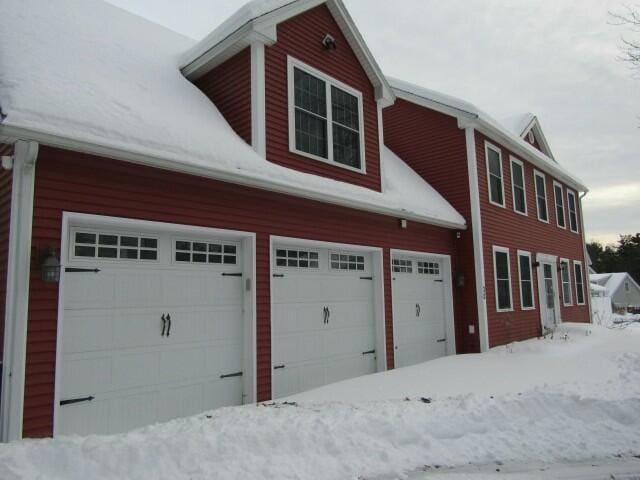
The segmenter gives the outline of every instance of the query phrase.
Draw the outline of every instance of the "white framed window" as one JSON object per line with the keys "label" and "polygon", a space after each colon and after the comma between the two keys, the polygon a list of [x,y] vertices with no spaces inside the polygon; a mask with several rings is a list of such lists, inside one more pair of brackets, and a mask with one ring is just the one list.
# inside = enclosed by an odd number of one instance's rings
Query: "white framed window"
{"label": "white framed window", "polygon": [[365,271],[365,257],[362,255],[344,252],[330,253],[330,267],[332,270],[351,271]]}
{"label": "white framed window", "polygon": [[553,182],[554,196],[555,209],[557,226],[561,228],[566,229],[566,224],[564,204],[564,197],[563,186],[558,182],[554,180]]}
{"label": "white framed window", "polygon": [[571,286],[571,276],[570,271],[569,260],[565,259],[560,259],[560,267],[561,277],[563,302],[564,306],[569,306],[573,305],[572,291]]}
{"label": "white framed window", "polygon": [[521,310],[531,310],[535,309],[535,305],[533,285],[533,279],[531,257],[531,252],[523,251],[518,250],[517,254],[518,256],[518,265],[520,290]]}
{"label": "white framed window", "polygon": [[323,73],[291,57],[288,57],[289,121],[289,146],[291,152],[310,158],[361,173],[366,173],[364,140],[363,98],[362,93]]}
{"label": "white framed window", "polygon": [[513,311],[513,306],[511,282],[510,260],[509,249],[501,247],[495,246],[493,248],[494,277],[496,304],[496,310],[499,312]]}
{"label": "white framed window", "polygon": [[318,251],[289,248],[276,248],[276,267],[283,267],[301,269],[319,269],[319,253]]}
{"label": "white framed window", "polygon": [[96,231],[81,229],[72,231],[72,240],[73,246],[72,257],[78,259],[84,259],[88,258],[110,260],[127,260],[158,261],[158,238],[153,236],[117,233],[104,231]]}
{"label": "white framed window", "polygon": [[513,208],[515,212],[524,215],[528,215],[527,205],[524,166],[523,162],[512,156],[510,160],[511,172],[512,195],[513,201]]}
{"label": "white framed window", "polygon": [[537,213],[538,219],[543,222],[549,223],[548,207],[547,202],[546,182],[546,178],[544,174],[534,169],[534,180],[536,197]]}
{"label": "white framed window", "polygon": [[583,269],[582,262],[578,261],[573,261],[574,271],[574,277],[576,293],[576,303],[579,305],[585,305],[584,282]]}
{"label": "white framed window", "polygon": [[503,166],[502,161],[502,154],[500,149],[485,141],[485,154],[486,162],[489,199],[490,203],[505,208],[504,191]]}
{"label": "white framed window", "polygon": [[426,262],[418,261],[417,264],[418,274],[436,275],[440,275],[440,264],[435,262]]}
{"label": "white framed window", "polygon": [[569,224],[571,231],[575,233],[579,233],[578,221],[577,210],[577,202],[576,195],[572,190],[567,189],[567,200],[569,215]]}
{"label": "white framed window", "polygon": [[179,264],[202,264],[225,265],[237,265],[238,245],[231,243],[216,241],[199,241],[183,239],[177,239],[173,241],[174,249],[174,261]]}
{"label": "white framed window", "polygon": [[413,263],[411,260],[399,259],[392,259],[392,269],[394,273],[413,273]]}

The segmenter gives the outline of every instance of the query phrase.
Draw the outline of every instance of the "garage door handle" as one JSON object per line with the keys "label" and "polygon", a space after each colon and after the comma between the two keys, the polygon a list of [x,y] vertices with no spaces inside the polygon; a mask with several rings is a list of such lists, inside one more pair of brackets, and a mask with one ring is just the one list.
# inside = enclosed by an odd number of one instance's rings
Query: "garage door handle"
{"label": "garage door handle", "polygon": [[170,335],[171,326],[172,326],[171,318],[170,314],[167,314],[166,318],[167,322],[167,327],[166,336],[169,337]]}
{"label": "garage door handle", "polygon": [[239,377],[243,375],[243,374],[242,370],[241,372],[237,372],[232,374],[221,375],[220,378],[223,379],[228,378]]}
{"label": "garage door handle", "polygon": [[161,317],[162,323],[162,327],[161,336],[164,337],[166,330],[166,318],[164,314]]}
{"label": "garage door handle", "polygon": [[416,317],[419,317],[420,316],[421,308],[419,304],[416,304]]}
{"label": "garage door handle", "polygon": [[274,370],[284,369],[285,367],[285,365],[280,365],[272,367],[274,368]]}
{"label": "garage door handle", "polygon": [[369,351],[362,352],[362,355],[368,355],[375,354],[376,350],[374,348],[373,350],[369,350]]}
{"label": "garage door handle", "polygon": [[88,402],[92,401],[95,397],[94,396],[90,396],[86,397],[61,400],[60,403],[61,406],[69,405],[79,403]]}

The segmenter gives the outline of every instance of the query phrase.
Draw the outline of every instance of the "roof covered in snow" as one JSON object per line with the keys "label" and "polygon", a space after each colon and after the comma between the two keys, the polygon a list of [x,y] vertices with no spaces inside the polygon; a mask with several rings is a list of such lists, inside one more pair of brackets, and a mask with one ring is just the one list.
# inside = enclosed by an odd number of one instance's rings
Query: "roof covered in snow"
{"label": "roof covered in snow", "polygon": [[522,136],[526,133],[531,124],[535,119],[535,115],[529,112],[511,115],[504,117],[499,120],[501,124],[515,135]]}
{"label": "roof covered in snow", "polygon": [[208,177],[350,207],[453,228],[464,228],[464,218],[403,162],[387,150],[382,158],[384,192],[380,193],[366,188],[296,171],[268,162],[236,135],[210,100],[180,73],[182,54],[195,45],[192,40],[100,0],[59,0],[55,2],[0,0],[1,20],[6,28],[0,28],[0,141],[23,139]]}
{"label": "roof covered in snow", "polygon": [[626,272],[617,272],[615,273],[589,274],[589,279],[591,283],[605,287],[610,294],[613,295],[621,288],[625,281],[627,281],[632,284],[640,291],[640,287],[631,276]]}
{"label": "roof covered in snow", "polygon": [[[517,118],[507,119],[507,126],[470,102],[392,77],[387,77],[397,96],[432,109],[460,118],[466,119],[475,124],[484,133],[497,137],[496,140],[502,142],[516,153],[522,156],[539,168],[553,175],[579,191],[588,191],[588,189],[579,178],[558,164],[552,155],[535,115],[523,132],[516,133],[529,114],[523,114]],[[527,142],[522,138],[522,134],[537,125],[535,133],[537,137],[543,144],[544,153]]]}

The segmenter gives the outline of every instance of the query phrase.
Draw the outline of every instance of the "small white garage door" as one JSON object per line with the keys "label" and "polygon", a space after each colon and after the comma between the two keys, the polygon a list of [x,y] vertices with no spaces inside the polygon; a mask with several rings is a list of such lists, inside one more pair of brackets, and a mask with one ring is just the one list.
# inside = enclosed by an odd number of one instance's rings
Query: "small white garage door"
{"label": "small white garage door", "polygon": [[63,323],[61,333],[61,369],[58,388],[60,401],[56,421],[56,434],[114,433],[223,406],[241,404],[243,399],[242,371],[243,367],[243,320],[242,259],[240,243],[212,238],[185,238],[162,232],[144,233],[112,231],[80,228],[70,230],[68,261],[64,274]]}
{"label": "small white garage door", "polygon": [[286,246],[276,246],[273,251],[272,306],[272,335],[273,397],[278,398],[346,379],[376,372],[376,335],[371,254],[318,248],[305,248]]}
{"label": "small white garage door", "polygon": [[439,258],[396,256],[392,257],[393,313],[395,344],[395,368],[416,364],[447,355],[447,332],[448,302],[443,269],[443,261]]}

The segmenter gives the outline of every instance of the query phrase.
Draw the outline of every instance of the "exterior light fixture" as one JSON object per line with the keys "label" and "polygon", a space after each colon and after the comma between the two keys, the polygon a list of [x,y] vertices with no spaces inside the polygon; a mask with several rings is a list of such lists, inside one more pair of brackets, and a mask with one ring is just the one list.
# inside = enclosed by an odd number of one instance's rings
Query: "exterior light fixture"
{"label": "exterior light fixture", "polygon": [[407,220],[405,219],[400,219],[400,226],[402,229],[406,229],[407,227]]}
{"label": "exterior light fixture", "polygon": [[337,47],[335,38],[329,34],[326,34],[323,40],[322,41],[323,48],[326,50],[335,50]]}
{"label": "exterior light fixture", "polygon": [[61,267],[59,259],[55,252],[54,248],[50,248],[45,255],[41,267],[42,281],[46,283],[55,283],[59,281],[60,277],[60,273]]}

